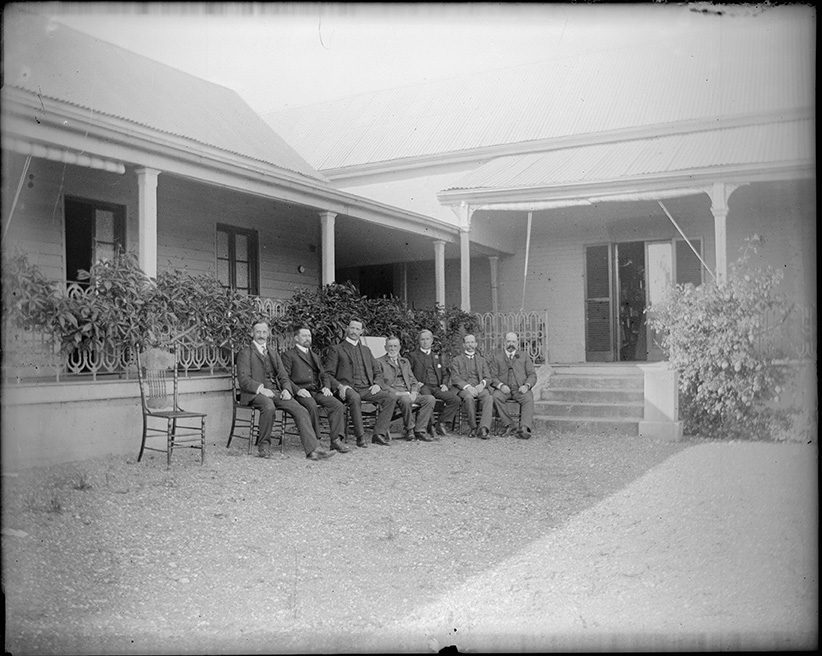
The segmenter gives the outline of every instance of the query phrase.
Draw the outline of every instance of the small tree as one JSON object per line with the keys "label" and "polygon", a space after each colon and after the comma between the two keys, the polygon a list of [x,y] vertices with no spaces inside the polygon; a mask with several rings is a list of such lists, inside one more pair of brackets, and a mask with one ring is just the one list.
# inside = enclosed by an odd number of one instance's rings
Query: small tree
{"label": "small tree", "polygon": [[739,260],[730,266],[726,284],[706,283],[699,287],[689,284],[676,286],[666,300],[648,309],[649,323],[661,336],[661,345],[671,363],[679,372],[682,412],[686,432],[711,437],[762,439],[772,438],[788,426],[789,412],[775,407],[785,383],[785,371],[764,355],[760,347],[767,325],[767,315],[780,314],[787,316],[786,302],[775,292],[782,275],[769,267],[752,268],[749,257],[756,252],[755,240],[748,240]]}

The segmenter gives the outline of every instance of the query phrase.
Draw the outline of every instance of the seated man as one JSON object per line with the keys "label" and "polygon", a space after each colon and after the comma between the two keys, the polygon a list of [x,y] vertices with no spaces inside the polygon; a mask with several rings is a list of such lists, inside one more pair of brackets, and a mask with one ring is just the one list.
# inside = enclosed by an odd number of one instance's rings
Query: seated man
{"label": "seated man", "polygon": [[536,383],[537,378],[533,363],[528,355],[518,352],[518,337],[516,333],[510,332],[505,335],[505,349],[495,353],[489,362],[492,378],[491,387],[495,389],[493,396],[497,412],[506,427],[504,435],[511,435],[515,429],[513,420],[507,410],[506,401],[514,399],[520,406],[520,425],[516,430],[517,438],[529,439],[532,431],[534,408],[534,399],[531,389]]}
{"label": "seated man", "polygon": [[297,326],[294,331],[295,345],[281,355],[286,374],[296,390],[295,399],[308,411],[315,433],[320,436],[319,419],[319,405],[326,409],[329,425],[330,448],[342,453],[347,453],[351,450],[343,444],[345,433],[345,408],[342,402],[334,396],[330,388],[330,377],[323,367],[319,357],[311,348],[312,337],[310,329],[304,326]]}
{"label": "seated man", "polygon": [[[467,411],[469,425],[471,429],[470,436],[489,440],[493,409],[493,399],[487,388],[490,377],[490,373],[487,361],[476,352],[476,340],[473,334],[466,334],[463,340],[464,353],[453,358],[451,365],[451,382],[462,399]],[[481,417],[479,430],[477,429],[475,399],[479,399],[481,407]]]}
{"label": "seated man", "polygon": [[[427,433],[436,400],[433,396],[419,393],[421,385],[414,376],[409,360],[400,356],[400,339],[391,335],[385,341],[386,354],[378,359],[382,366],[384,383],[397,395],[397,405],[402,410],[404,435],[407,441],[418,440],[428,442],[434,441]],[[413,407],[414,403],[418,406],[416,420],[414,424]]]}
{"label": "seated man", "polygon": [[379,407],[371,442],[381,445],[389,446],[389,428],[397,397],[385,388],[382,378],[382,367],[374,357],[370,349],[360,342],[360,337],[363,332],[363,322],[357,318],[352,318],[348,326],[346,339],[331,348],[325,366],[329,375],[332,389],[349,408],[351,415],[358,447],[367,448],[361,409],[361,400],[375,404]]}
{"label": "seated man", "polygon": [[418,338],[419,348],[412,351],[408,356],[414,376],[422,385],[419,393],[432,395],[435,399],[443,402],[444,406],[434,427],[436,434],[442,436],[448,436],[446,427],[456,416],[459,411],[460,399],[456,392],[450,388],[449,359],[443,354],[432,351],[433,333],[426,329],[420,332]]}
{"label": "seated man", "polygon": [[287,412],[294,418],[307,458],[314,460],[326,458],[334,455],[333,451],[329,452],[320,447],[308,413],[302,406],[293,399],[293,389],[286,375],[280,358],[276,351],[267,347],[267,343],[270,332],[267,319],[260,319],[252,326],[252,342],[240,350],[237,357],[237,372],[242,402],[251,405],[260,410],[260,417],[258,447],[258,456],[266,458],[270,457],[271,432],[275,418],[276,408],[280,408]]}

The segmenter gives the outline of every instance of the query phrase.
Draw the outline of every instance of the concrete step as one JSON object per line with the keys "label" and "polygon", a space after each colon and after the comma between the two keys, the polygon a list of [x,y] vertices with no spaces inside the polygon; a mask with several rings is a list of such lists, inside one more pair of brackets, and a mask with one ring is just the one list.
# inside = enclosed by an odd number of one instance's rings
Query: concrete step
{"label": "concrete step", "polygon": [[541,389],[540,400],[554,402],[581,402],[604,403],[635,403],[642,404],[644,400],[644,394],[642,389],[637,390],[631,389],[611,389],[603,388],[599,389],[567,388],[551,387]]}
{"label": "concrete step", "polygon": [[631,420],[618,420],[609,418],[587,417],[577,417],[573,418],[549,416],[540,414],[534,417],[535,430],[539,428],[561,432],[574,432],[607,433],[626,435],[639,435],[638,422]]}
{"label": "concrete step", "polygon": [[644,390],[644,378],[641,371],[637,374],[601,375],[593,374],[575,374],[553,373],[548,380],[548,388],[579,389],[616,389],[638,391]]}
{"label": "concrete step", "polygon": [[583,403],[571,402],[552,402],[540,401],[535,404],[535,413],[548,416],[561,418],[574,417],[604,418],[642,420],[644,415],[644,403],[595,403],[587,402]]}

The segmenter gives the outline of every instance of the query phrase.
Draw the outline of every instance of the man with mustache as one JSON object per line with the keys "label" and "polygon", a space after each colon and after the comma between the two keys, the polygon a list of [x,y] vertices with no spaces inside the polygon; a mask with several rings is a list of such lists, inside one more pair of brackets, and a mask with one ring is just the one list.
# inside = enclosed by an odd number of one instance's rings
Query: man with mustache
{"label": "man with mustache", "polygon": [[[530,357],[518,350],[518,335],[512,331],[505,335],[505,346],[503,350],[497,351],[489,361],[491,373],[494,403],[498,414],[505,426],[504,436],[515,434],[519,439],[529,439],[532,433],[534,409],[534,398],[531,390],[536,383],[536,371]],[[515,423],[507,410],[507,403],[510,399],[520,404],[520,426],[515,428]]]}

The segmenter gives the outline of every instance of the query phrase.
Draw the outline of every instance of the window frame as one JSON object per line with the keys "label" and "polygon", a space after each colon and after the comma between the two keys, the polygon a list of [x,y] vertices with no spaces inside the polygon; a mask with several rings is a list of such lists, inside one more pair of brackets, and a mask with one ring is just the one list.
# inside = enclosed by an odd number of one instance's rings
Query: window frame
{"label": "window frame", "polygon": [[[236,236],[241,235],[247,238],[248,276],[248,289],[242,288],[238,291],[249,293],[249,295],[258,296],[260,284],[259,275],[259,243],[258,232],[253,229],[240,227],[217,222],[215,232],[215,264],[218,280],[223,287],[237,290],[237,267]],[[220,232],[227,234],[228,257],[224,258],[220,256],[218,245]],[[227,261],[228,285],[224,284],[220,277],[219,264],[221,260]]]}

